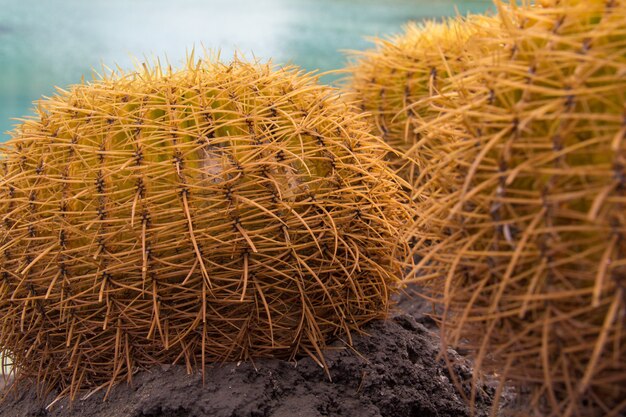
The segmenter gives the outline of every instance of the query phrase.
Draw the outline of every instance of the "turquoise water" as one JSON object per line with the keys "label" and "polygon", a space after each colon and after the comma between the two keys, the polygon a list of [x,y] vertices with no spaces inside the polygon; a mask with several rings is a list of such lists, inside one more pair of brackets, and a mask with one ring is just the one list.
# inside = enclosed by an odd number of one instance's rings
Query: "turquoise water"
{"label": "turquoise water", "polygon": [[[0,142],[9,138],[5,133],[16,123],[10,119],[29,114],[32,101],[53,93],[55,85],[63,87],[80,81],[82,76],[90,78],[92,69],[98,69],[103,64],[128,68],[133,66],[133,57],[165,57],[176,67],[192,47],[203,47],[222,50],[222,59],[227,60],[236,49],[249,57],[272,58],[275,63],[294,63],[306,69],[326,71],[341,68],[345,62],[345,55],[340,51],[348,49],[363,49],[371,45],[363,37],[375,35],[382,36],[398,33],[407,21],[473,12],[481,12],[490,8],[491,0],[225,0],[0,0]],[[333,75],[324,78],[328,83],[334,80]]]}

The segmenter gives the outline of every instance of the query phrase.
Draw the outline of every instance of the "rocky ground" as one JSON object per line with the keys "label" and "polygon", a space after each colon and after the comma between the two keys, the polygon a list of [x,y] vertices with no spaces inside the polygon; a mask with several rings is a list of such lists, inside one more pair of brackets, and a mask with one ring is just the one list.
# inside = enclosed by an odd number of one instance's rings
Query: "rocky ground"
{"label": "rocky ground", "polygon": [[[0,417],[32,416],[129,417],[293,417],[343,416],[376,417],[455,417],[470,416],[470,411],[451,381],[451,376],[443,361],[438,359],[439,339],[433,322],[424,312],[428,307],[411,296],[400,300],[392,319],[373,323],[367,328],[368,336],[355,336],[352,350],[339,341],[325,354],[331,379],[312,359],[302,358],[296,363],[274,360],[259,361],[255,363],[225,364],[213,367],[207,373],[204,386],[200,374],[188,375],[182,366],[164,366],[136,374],[132,386],[124,384],[115,387],[105,402],[101,392],[70,404],[64,399],[47,408],[54,396],[38,399],[34,389],[25,389],[10,395],[0,406]],[[488,416],[494,390],[484,385],[478,394],[476,416]],[[454,371],[460,379],[468,380],[471,376],[470,363],[461,361]]]}

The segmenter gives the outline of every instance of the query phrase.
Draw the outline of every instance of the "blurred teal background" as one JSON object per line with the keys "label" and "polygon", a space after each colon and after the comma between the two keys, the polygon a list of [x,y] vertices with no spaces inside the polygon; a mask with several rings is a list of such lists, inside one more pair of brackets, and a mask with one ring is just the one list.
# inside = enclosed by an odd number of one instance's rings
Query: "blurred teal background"
{"label": "blurred teal background", "polygon": [[[9,138],[6,132],[16,123],[12,118],[30,114],[33,100],[53,93],[55,85],[63,87],[80,81],[82,75],[90,79],[92,69],[98,69],[103,64],[129,69],[133,66],[133,57],[165,57],[176,67],[193,46],[222,50],[222,60],[228,60],[235,49],[249,57],[272,58],[275,63],[293,63],[308,69],[326,71],[341,68],[346,62],[342,50],[367,48],[370,44],[364,37],[373,35],[384,36],[400,32],[406,22],[470,12],[483,12],[491,6],[491,0],[171,0],[0,0],[0,142]],[[329,75],[323,81],[332,82],[337,76]]]}

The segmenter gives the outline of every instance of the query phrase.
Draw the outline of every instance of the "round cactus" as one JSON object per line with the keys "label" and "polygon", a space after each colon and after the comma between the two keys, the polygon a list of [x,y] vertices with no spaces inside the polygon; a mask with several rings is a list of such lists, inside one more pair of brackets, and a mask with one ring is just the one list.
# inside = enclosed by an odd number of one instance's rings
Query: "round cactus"
{"label": "round cactus", "polygon": [[154,363],[184,363],[190,370],[204,369],[207,362],[266,357],[290,358],[309,353],[322,363],[321,350],[331,338],[361,328],[364,323],[386,315],[390,293],[399,282],[405,245],[399,235],[408,217],[397,179],[384,165],[385,144],[368,133],[368,125],[332,88],[316,85],[316,78],[292,67],[278,68],[258,62],[250,63],[237,59],[227,65],[210,59],[191,60],[178,72],[156,66],[130,73],[109,75],[93,82],[76,85],[38,103],[36,116],[24,120],[5,147],[0,183],[2,223],[0,235],[0,350],[12,358],[17,378],[32,378],[73,397],[80,388],[113,384]]}
{"label": "round cactus", "polygon": [[448,19],[443,22],[429,21],[418,24],[412,23],[406,26],[403,34],[386,39],[374,39],[376,49],[353,53],[353,61],[347,69],[346,89],[353,91],[363,110],[371,113],[378,134],[395,150],[389,154],[391,165],[410,185],[423,182],[423,172],[437,156],[436,151],[439,137],[431,137],[426,134],[431,123],[441,123],[441,110],[433,101],[448,84],[450,78],[470,67],[473,59],[483,53],[477,46],[487,45],[474,40],[497,33],[490,28],[498,23],[494,18],[480,15],[472,15],[465,18]]}
{"label": "round cactus", "polygon": [[528,403],[537,415],[588,416],[621,415],[626,409],[626,166],[626,2],[598,0],[554,0],[531,6],[506,8],[499,0],[503,50],[475,62],[477,69],[458,76],[447,93],[456,95],[446,112],[452,124],[433,127],[432,135],[450,136],[440,151],[447,156],[441,159],[418,206],[417,235],[432,235],[429,225],[440,224],[439,243],[423,251],[424,258],[415,271],[433,284],[434,295],[445,301],[444,332],[448,342],[469,341],[467,345],[477,353],[477,367],[495,364],[503,381],[510,380],[535,388]]}

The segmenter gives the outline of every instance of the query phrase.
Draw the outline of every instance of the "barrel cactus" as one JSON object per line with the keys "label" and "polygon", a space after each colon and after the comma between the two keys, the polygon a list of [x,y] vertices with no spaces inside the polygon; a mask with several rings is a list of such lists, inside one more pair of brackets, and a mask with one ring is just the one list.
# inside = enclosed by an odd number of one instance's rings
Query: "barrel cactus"
{"label": "barrel cactus", "polygon": [[437,245],[423,248],[423,260],[416,270],[444,303],[443,332],[448,343],[464,343],[475,352],[477,367],[497,369],[503,381],[513,381],[531,389],[530,400],[524,404],[536,415],[573,416],[617,416],[626,411],[626,223],[626,45],[626,2],[618,0],[548,0],[532,5],[508,7],[498,0],[502,34],[495,39],[504,48],[475,62],[476,70],[457,76],[448,89],[448,121],[430,132],[447,139],[441,151],[445,156],[432,173],[430,183],[418,205],[417,235],[434,235],[428,225],[440,224]]}
{"label": "barrel cactus", "polygon": [[480,15],[471,15],[466,17],[448,18],[442,22],[432,21],[408,24],[402,34],[385,39],[374,38],[375,49],[353,53],[351,63],[346,70],[345,88],[354,93],[363,110],[371,114],[375,128],[374,133],[379,135],[394,149],[388,156],[392,167],[407,181],[412,185],[422,184],[425,171],[437,155],[437,147],[440,137],[428,135],[430,124],[443,122],[441,108],[434,100],[447,86],[451,78],[471,67],[474,60],[484,54],[486,43],[476,42],[481,38],[498,34],[494,27],[500,23],[492,17]]}
{"label": "barrel cactus", "polygon": [[0,187],[0,350],[10,357],[18,380],[32,379],[73,398],[81,388],[111,386],[156,363],[181,363],[204,372],[206,362],[268,357],[289,358],[308,353],[323,364],[322,349],[333,338],[360,329],[367,321],[385,316],[391,294],[400,281],[405,244],[400,237],[408,215],[397,178],[384,165],[385,144],[370,134],[362,117],[331,88],[318,85],[316,78],[293,67],[278,68],[266,63],[236,59],[227,65],[209,57],[198,60],[191,58],[180,71],[153,65],[134,72],[109,74],[94,81],[73,86],[37,103],[36,116],[24,119],[2,148]]}

